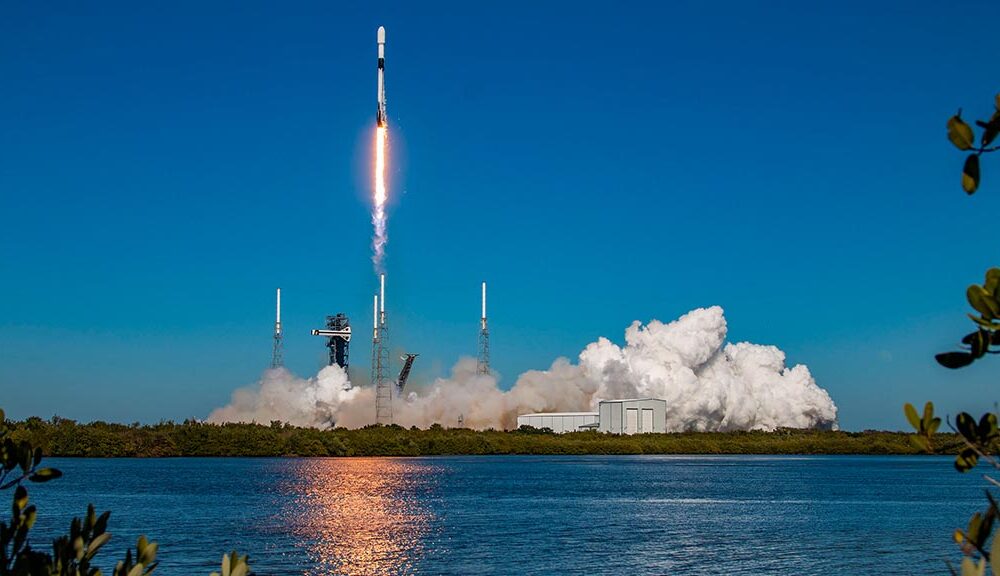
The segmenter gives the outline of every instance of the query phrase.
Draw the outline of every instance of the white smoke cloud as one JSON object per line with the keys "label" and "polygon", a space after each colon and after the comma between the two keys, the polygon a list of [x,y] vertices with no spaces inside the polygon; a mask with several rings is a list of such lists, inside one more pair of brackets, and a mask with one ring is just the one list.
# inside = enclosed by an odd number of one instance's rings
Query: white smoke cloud
{"label": "white smoke cloud", "polygon": [[[747,343],[725,344],[727,326],[721,307],[695,310],[668,324],[654,320],[645,325],[635,321],[625,332],[625,346],[619,346],[602,337],[580,352],[578,365],[560,357],[546,370],[524,372],[509,391],[500,390],[494,377],[476,374],[476,360],[464,357],[455,366],[451,375],[405,393],[393,406],[394,422],[404,426],[457,425],[460,415],[466,427],[505,429],[515,428],[517,415],[530,412],[595,410],[600,399],[651,397],[667,400],[667,431],[770,430],[780,427],[809,428],[836,428],[837,408],[826,391],[816,385],[806,366],[785,367],[785,354],[776,347]],[[353,428],[374,422],[374,394],[371,388],[351,387],[341,369],[329,366],[312,379],[300,379],[283,370],[268,371],[257,387],[235,391],[231,404],[210,414],[210,422],[285,420],[297,425],[325,427],[332,423]]]}
{"label": "white smoke cloud", "polygon": [[364,402],[373,407],[374,394],[368,389],[351,386],[346,373],[341,367],[335,365],[323,368],[315,377],[303,379],[282,368],[270,369],[264,372],[260,381],[254,386],[235,390],[232,394],[230,404],[215,410],[208,417],[208,422],[254,422],[266,424],[276,420],[304,427],[326,428],[333,425],[358,426],[366,424],[363,414],[345,408]]}
{"label": "white smoke cloud", "polygon": [[624,347],[619,347],[603,338],[588,346],[580,355],[580,364],[586,378],[599,383],[595,398],[648,397],[662,398],[667,401],[667,431],[699,430],[772,430],[778,427],[811,428],[835,428],[837,408],[826,391],[817,386],[806,366],[785,367],[785,353],[776,347],[748,343],[724,344],[728,327],[721,308],[716,307],[697,309],[668,324],[654,320],[645,326],[636,321],[626,330]]}

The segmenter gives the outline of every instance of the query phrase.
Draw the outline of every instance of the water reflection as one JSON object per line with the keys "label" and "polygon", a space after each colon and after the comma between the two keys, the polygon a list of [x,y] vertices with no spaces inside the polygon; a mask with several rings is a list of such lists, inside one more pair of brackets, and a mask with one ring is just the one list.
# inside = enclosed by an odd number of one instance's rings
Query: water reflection
{"label": "water reflection", "polygon": [[425,539],[433,528],[434,516],[428,506],[428,500],[434,497],[438,474],[442,472],[437,467],[405,460],[378,458],[351,458],[347,459],[309,459],[296,466],[296,476],[287,487],[290,495],[284,516],[311,559],[311,565],[302,571],[306,574],[340,574],[348,576],[413,573],[416,562],[427,552]]}

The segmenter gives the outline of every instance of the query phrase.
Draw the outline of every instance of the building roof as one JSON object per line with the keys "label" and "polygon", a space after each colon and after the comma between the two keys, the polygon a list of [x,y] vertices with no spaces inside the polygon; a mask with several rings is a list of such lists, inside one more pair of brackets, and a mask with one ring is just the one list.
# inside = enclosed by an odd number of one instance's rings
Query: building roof
{"label": "building roof", "polygon": [[535,416],[591,416],[598,417],[600,413],[594,412],[552,412],[550,413],[538,413],[522,414],[518,415],[518,418],[522,417]]}
{"label": "building roof", "polygon": [[599,403],[615,403],[628,402],[649,401],[653,401],[666,402],[666,400],[657,398],[647,397],[642,398],[616,399],[599,400]]}

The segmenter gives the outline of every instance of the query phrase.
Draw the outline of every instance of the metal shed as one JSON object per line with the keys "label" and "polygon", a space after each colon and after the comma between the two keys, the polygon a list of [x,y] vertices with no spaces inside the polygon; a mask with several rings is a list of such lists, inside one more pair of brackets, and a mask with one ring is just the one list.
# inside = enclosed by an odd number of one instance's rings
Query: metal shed
{"label": "metal shed", "polygon": [[566,412],[564,413],[534,413],[517,416],[517,423],[519,427],[525,425],[537,428],[549,428],[558,433],[572,432],[592,429],[598,425],[598,412]]}
{"label": "metal shed", "polygon": [[618,434],[661,433],[666,432],[666,401],[661,399],[647,398],[635,399],[609,400],[599,401],[599,432]]}

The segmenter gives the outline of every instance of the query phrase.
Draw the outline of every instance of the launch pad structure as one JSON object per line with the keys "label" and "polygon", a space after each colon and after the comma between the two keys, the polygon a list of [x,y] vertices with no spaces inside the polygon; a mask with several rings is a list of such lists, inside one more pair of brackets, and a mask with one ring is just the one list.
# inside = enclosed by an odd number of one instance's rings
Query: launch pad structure
{"label": "launch pad structure", "polygon": [[349,319],[343,312],[335,315],[326,317],[326,327],[322,329],[315,329],[310,333],[315,336],[321,336],[329,338],[326,344],[329,350],[329,365],[337,365],[341,367],[347,372],[349,365],[349,346],[352,332]]}

